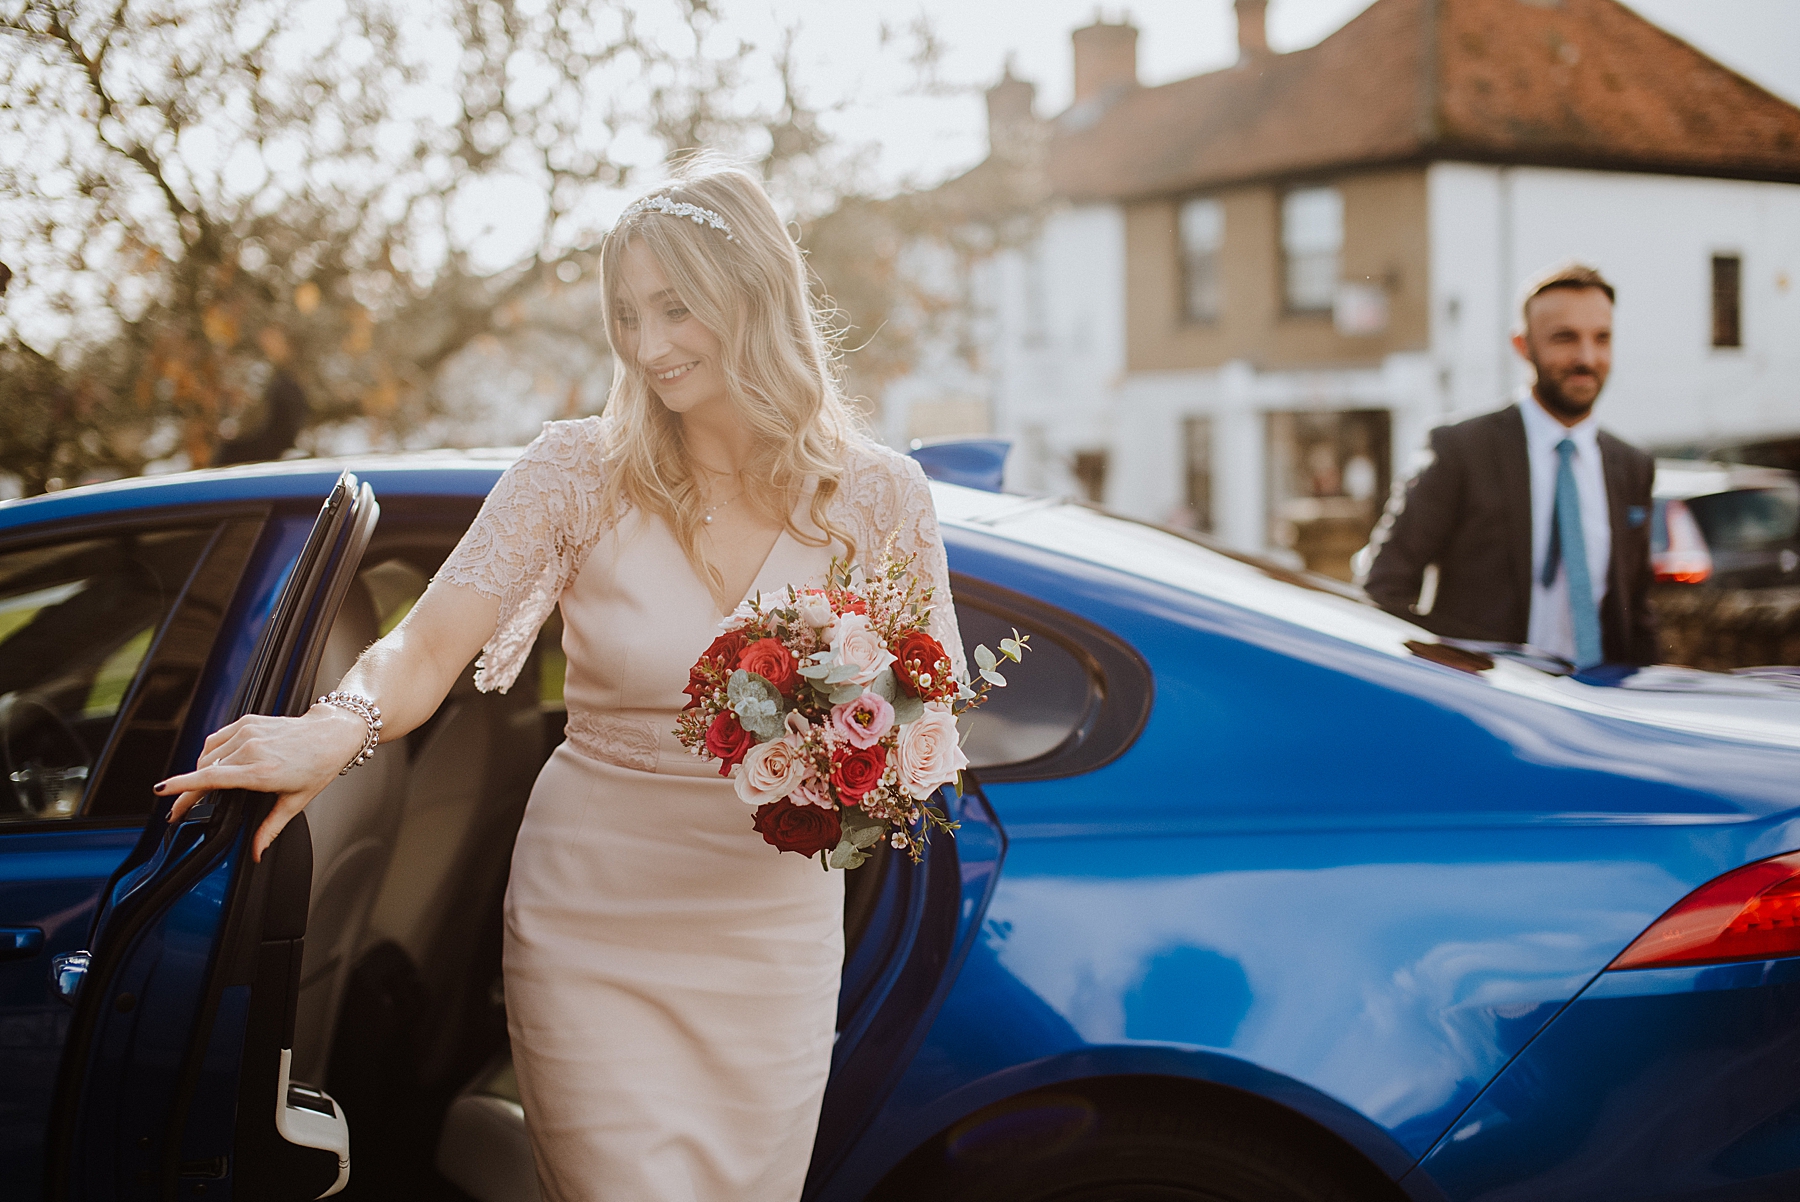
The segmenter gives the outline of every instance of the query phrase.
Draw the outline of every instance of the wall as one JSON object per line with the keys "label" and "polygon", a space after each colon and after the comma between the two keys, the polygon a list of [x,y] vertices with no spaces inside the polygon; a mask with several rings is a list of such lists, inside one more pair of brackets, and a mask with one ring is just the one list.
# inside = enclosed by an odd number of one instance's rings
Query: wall
{"label": "wall", "polygon": [[[1618,287],[1614,370],[1599,410],[1606,425],[1625,438],[1645,444],[1800,433],[1800,185],[1444,163],[1428,168],[1434,360],[1444,377],[1447,419],[1494,409],[1507,393],[1526,384],[1529,371],[1505,345],[1517,315],[1517,295],[1526,280],[1548,265],[1577,257],[1598,267]],[[1717,252],[1743,256],[1742,349],[1711,348],[1710,258]]]}
{"label": "wall", "polygon": [[1128,356],[1132,371],[1214,368],[1239,359],[1263,369],[1379,364],[1390,353],[1424,349],[1428,341],[1428,263],[1425,171],[1410,169],[1369,172],[1310,181],[1337,185],[1344,195],[1345,221],[1341,279],[1384,286],[1390,308],[1388,328],[1378,335],[1348,336],[1338,333],[1329,314],[1289,314],[1283,307],[1279,217],[1282,189],[1275,185],[1246,186],[1213,193],[1224,204],[1223,314],[1216,323],[1194,323],[1183,318],[1177,220],[1180,197],[1133,203],[1126,208],[1127,291],[1130,317]]}
{"label": "wall", "polygon": [[1124,372],[1124,229],[1121,211],[1114,205],[1080,205],[1054,210],[1045,216],[1039,237],[1029,247],[1002,251],[981,266],[993,304],[993,334],[982,351],[989,362],[995,432],[1014,440],[1007,470],[1008,487],[1029,492],[1075,493],[1080,490],[1071,469],[1076,452],[1108,448],[1112,393]]}

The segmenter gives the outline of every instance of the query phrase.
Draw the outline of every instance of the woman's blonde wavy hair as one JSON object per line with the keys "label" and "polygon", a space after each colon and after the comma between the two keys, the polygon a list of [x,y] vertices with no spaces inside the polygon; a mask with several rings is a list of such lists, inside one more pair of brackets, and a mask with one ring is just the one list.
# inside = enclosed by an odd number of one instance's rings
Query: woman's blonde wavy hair
{"label": "woman's blonde wavy hair", "polygon": [[[839,385],[834,335],[812,297],[802,256],[759,182],[742,169],[701,162],[681,170],[673,180],[645,194],[712,210],[729,226],[731,235],[688,217],[641,209],[619,222],[602,242],[601,263],[609,337],[618,348],[623,254],[634,243],[653,254],[684,305],[721,342],[721,364],[731,403],[755,435],[753,457],[743,470],[745,500],[810,546],[841,542],[852,560],[857,552],[850,533],[827,518],[828,505],[840,486],[848,445],[860,432]],[[629,504],[663,516],[696,571],[722,589],[723,579],[701,550],[704,500],[683,437],[681,419],[657,400],[643,366],[618,353],[606,410],[609,427],[603,513]],[[811,523],[824,537],[800,530],[792,515],[809,474],[818,480],[809,508]]]}

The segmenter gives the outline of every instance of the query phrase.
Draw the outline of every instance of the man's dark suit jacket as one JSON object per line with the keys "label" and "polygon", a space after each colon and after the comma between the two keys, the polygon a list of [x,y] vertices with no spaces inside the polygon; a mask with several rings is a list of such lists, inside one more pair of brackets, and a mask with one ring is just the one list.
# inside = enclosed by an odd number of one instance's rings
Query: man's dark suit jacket
{"label": "man's dark suit jacket", "polygon": [[[1378,551],[1366,582],[1366,592],[1381,606],[1442,636],[1514,643],[1527,641],[1531,601],[1532,535],[1530,474],[1524,419],[1515,405],[1431,433],[1432,462],[1391,503],[1374,536]],[[1654,618],[1645,601],[1652,576],[1649,541],[1654,461],[1648,454],[1603,431],[1597,436],[1611,520],[1611,560],[1601,614],[1605,661],[1645,665],[1658,659]],[[1439,570],[1435,602],[1428,615],[1414,613],[1425,568],[1434,563]]]}

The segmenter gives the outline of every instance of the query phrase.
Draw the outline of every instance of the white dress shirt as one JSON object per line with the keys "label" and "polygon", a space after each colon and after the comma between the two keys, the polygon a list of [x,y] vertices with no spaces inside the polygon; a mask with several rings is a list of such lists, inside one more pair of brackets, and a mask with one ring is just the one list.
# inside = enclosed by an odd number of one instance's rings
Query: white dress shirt
{"label": "white dress shirt", "polygon": [[1540,580],[1550,544],[1560,457],[1555,447],[1566,437],[1572,439],[1576,448],[1571,464],[1580,499],[1583,535],[1594,602],[1598,609],[1607,593],[1611,547],[1610,517],[1603,468],[1597,442],[1598,426],[1592,414],[1573,427],[1565,427],[1528,392],[1518,403],[1524,420],[1530,472],[1532,527],[1532,589],[1527,642],[1573,661],[1576,657],[1566,566],[1561,566],[1548,587]]}

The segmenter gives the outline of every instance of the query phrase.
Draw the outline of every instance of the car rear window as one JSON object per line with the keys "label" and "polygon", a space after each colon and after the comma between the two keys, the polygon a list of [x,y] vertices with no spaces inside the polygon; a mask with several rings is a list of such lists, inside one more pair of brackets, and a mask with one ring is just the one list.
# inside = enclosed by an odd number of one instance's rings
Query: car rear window
{"label": "car rear window", "polygon": [[1783,544],[1793,540],[1800,525],[1800,495],[1771,489],[1738,489],[1689,499],[1686,504],[1700,526],[1709,547],[1715,551],[1752,550]]}
{"label": "car rear window", "polygon": [[1029,652],[1020,663],[1005,663],[1001,669],[1008,686],[991,690],[975,721],[970,723],[964,749],[974,769],[991,768],[1035,759],[1057,749],[1077,731],[1096,702],[1094,680],[1087,666],[1045,630],[1033,628],[1029,619],[1002,614],[959,598],[956,613],[968,661],[972,664],[976,645],[998,649],[1001,640],[1018,633],[1030,635]]}

